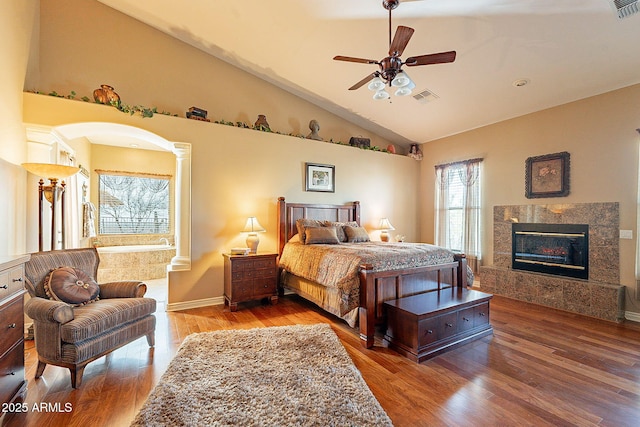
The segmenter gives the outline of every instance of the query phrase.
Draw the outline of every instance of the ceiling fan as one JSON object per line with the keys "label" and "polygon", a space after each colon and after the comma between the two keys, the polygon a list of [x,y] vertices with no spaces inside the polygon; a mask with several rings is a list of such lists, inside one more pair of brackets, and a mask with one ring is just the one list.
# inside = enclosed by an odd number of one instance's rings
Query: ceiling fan
{"label": "ceiling fan", "polygon": [[369,89],[376,91],[373,99],[385,99],[390,97],[384,89],[386,85],[397,87],[396,96],[409,95],[414,84],[402,69],[402,65],[411,66],[427,65],[453,62],[456,57],[456,51],[451,51],[410,57],[403,61],[400,57],[414,33],[414,29],[406,26],[398,26],[395,34],[392,40],[391,12],[399,5],[400,0],[383,0],[382,4],[385,9],[389,11],[389,55],[381,60],[376,60],[342,56],[335,56],[333,60],[379,65],[379,70],[369,75],[349,88],[349,90],[355,90],[370,82]]}

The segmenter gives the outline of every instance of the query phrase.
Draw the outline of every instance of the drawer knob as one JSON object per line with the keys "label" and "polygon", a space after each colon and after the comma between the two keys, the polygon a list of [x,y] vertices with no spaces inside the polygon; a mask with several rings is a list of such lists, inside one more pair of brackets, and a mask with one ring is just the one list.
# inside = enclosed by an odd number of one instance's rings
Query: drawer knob
{"label": "drawer knob", "polygon": [[484,317],[486,315],[483,311],[482,313],[481,311],[480,316]]}
{"label": "drawer knob", "polygon": [[22,282],[23,280],[23,278],[21,277],[17,278],[15,278],[14,277],[13,282]]}
{"label": "drawer knob", "polygon": [[0,285],[0,289],[8,289],[8,285],[2,285],[1,287]]}
{"label": "drawer knob", "polygon": [[463,320],[467,322],[471,321],[470,320],[470,319],[463,317]]}
{"label": "drawer knob", "polygon": [[11,323],[13,324],[9,324],[8,327],[10,329],[15,329],[16,327],[16,323]]}
{"label": "drawer knob", "polygon": [[6,375],[15,375],[15,372],[10,372]]}
{"label": "drawer knob", "polygon": [[429,330],[431,329],[427,330],[427,334],[433,334],[433,330]]}
{"label": "drawer knob", "polygon": [[446,323],[446,326],[450,328],[453,327],[453,324],[449,323]]}

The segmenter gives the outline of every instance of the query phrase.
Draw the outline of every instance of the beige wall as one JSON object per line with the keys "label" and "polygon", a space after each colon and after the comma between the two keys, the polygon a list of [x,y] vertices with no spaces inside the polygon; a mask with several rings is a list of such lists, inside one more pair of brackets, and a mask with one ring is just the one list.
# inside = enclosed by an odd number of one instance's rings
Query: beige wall
{"label": "beige wall", "polygon": [[19,165],[26,161],[26,138],[22,123],[22,92],[28,62],[37,40],[32,41],[33,33],[37,28],[37,18],[38,2],[33,0],[0,2],[0,55],[2,62],[0,69],[0,150],[0,203],[3,207],[0,211],[0,256],[23,253],[25,251],[26,173]]}
{"label": "beige wall", "polygon": [[[223,291],[223,253],[236,246],[244,246],[245,236],[240,233],[248,216],[256,216],[267,231],[260,235],[260,252],[276,252],[277,236],[276,200],[284,195],[289,201],[302,202],[337,203],[358,200],[362,203],[362,223],[371,230],[372,239],[379,239],[379,231],[373,230],[381,217],[389,217],[399,233],[414,241],[418,238],[417,202],[415,182],[419,179],[420,163],[404,156],[358,149],[352,147],[186,119],[159,115],[150,119],[121,113],[112,107],[36,94],[24,93],[24,121],[53,127],[76,122],[109,122],[139,127],[174,142],[184,142],[192,144],[191,205],[192,248],[192,271],[171,273],[169,304],[219,297]],[[304,162],[311,162],[336,165],[336,193],[304,192]],[[100,162],[92,156],[92,170]]]}
{"label": "beige wall", "polygon": [[[371,138],[373,144],[386,149],[388,141],[232,66],[178,40],[137,21],[94,0],[41,0],[40,74],[38,83],[27,82],[25,89],[48,93],[52,91],[65,95],[74,90],[80,96],[92,97],[93,90],[104,83],[113,86],[124,102],[131,105],[139,104],[183,116],[190,106],[197,106],[208,111],[210,120],[241,121],[250,124],[254,124],[259,114],[264,114],[273,130],[284,134],[307,135],[310,131],[308,126],[310,119],[317,119],[321,125],[320,134],[325,140],[348,141],[350,136],[360,135]],[[318,78],[325,78],[318,69]]]}
{"label": "beige wall", "polygon": [[[635,266],[637,226],[639,136],[636,130],[640,125],[640,85],[630,87],[539,112],[422,145],[425,159],[422,163],[420,192],[423,196],[420,204],[421,236],[423,240],[432,241],[434,237],[434,165],[476,157],[484,157],[483,206],[483,265],[491,265],[493,256],[492,210],[495,205],[541,204],[600,202],[620,202],[620,229],[633,230],[634,240],[620,240],[621,280],[632,292],[635,287]],[[526,199],[524,185],[525,162],[528,157],[559,152],[570,152],[570,195],[562,198]],[[628,296],[626,310],[639,312],[638,303]]]}

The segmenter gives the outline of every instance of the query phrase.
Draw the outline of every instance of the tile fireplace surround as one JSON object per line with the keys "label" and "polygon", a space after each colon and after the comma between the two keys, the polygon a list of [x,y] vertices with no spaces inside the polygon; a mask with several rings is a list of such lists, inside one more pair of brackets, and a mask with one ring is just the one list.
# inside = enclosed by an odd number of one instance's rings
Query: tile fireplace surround
{"label": "tile fireplace surround", "polygon": [[[492,266],[481,266],[479,273],[480,287],[484,291],[516,299],[611,321],[622,321],[624,317],[624,286],[620,285],[619,256],[619,203],[585,203],[579,204],[528,205],[495,206],[493,212],[493,231],[494,253]],[[589,280],[584,280],[511,269],[511,229],[514,222],[526,223],[569,224],[589,224]]]}

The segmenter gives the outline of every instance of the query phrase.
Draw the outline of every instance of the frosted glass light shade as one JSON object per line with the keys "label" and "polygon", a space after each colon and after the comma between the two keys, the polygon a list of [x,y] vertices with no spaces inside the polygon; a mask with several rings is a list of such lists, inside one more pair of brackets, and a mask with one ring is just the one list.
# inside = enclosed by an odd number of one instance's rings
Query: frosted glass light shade
{"label": "frosted glass light shade", "polygon": [[380,77],[376,77],[371,80],[371,81],[368,86],[367,86],[369,90],[374,91],[378,91],[385,88],[385,83]]}
{"label": "frosted glass light shade", "polygon": [[406,96],[411,95],[412,91],[415,87],[415,84],[411,81],[408,85],[398,88],[395,93],[396,96]]}
{"label": "frosted glass light shade", "polygon": [[400,71],[396,76],[391,83],[392,86],[397,87],[403,87],[409,85],[412,81],[408,75],[404,71]]}
{"label": "frosted glass light shade", "polygon": [[391,96],[383,89],[381,90],[379,90],[374,93],[373,98],[375,100],[384,100],[389,98]]}
{"label": "frosted glass light shade", "polygon": [[45,163],[22,163],[22,167],[34,175],[47,178],[51,180],[63,179],[71,176],[80,171],[80,167]]}

